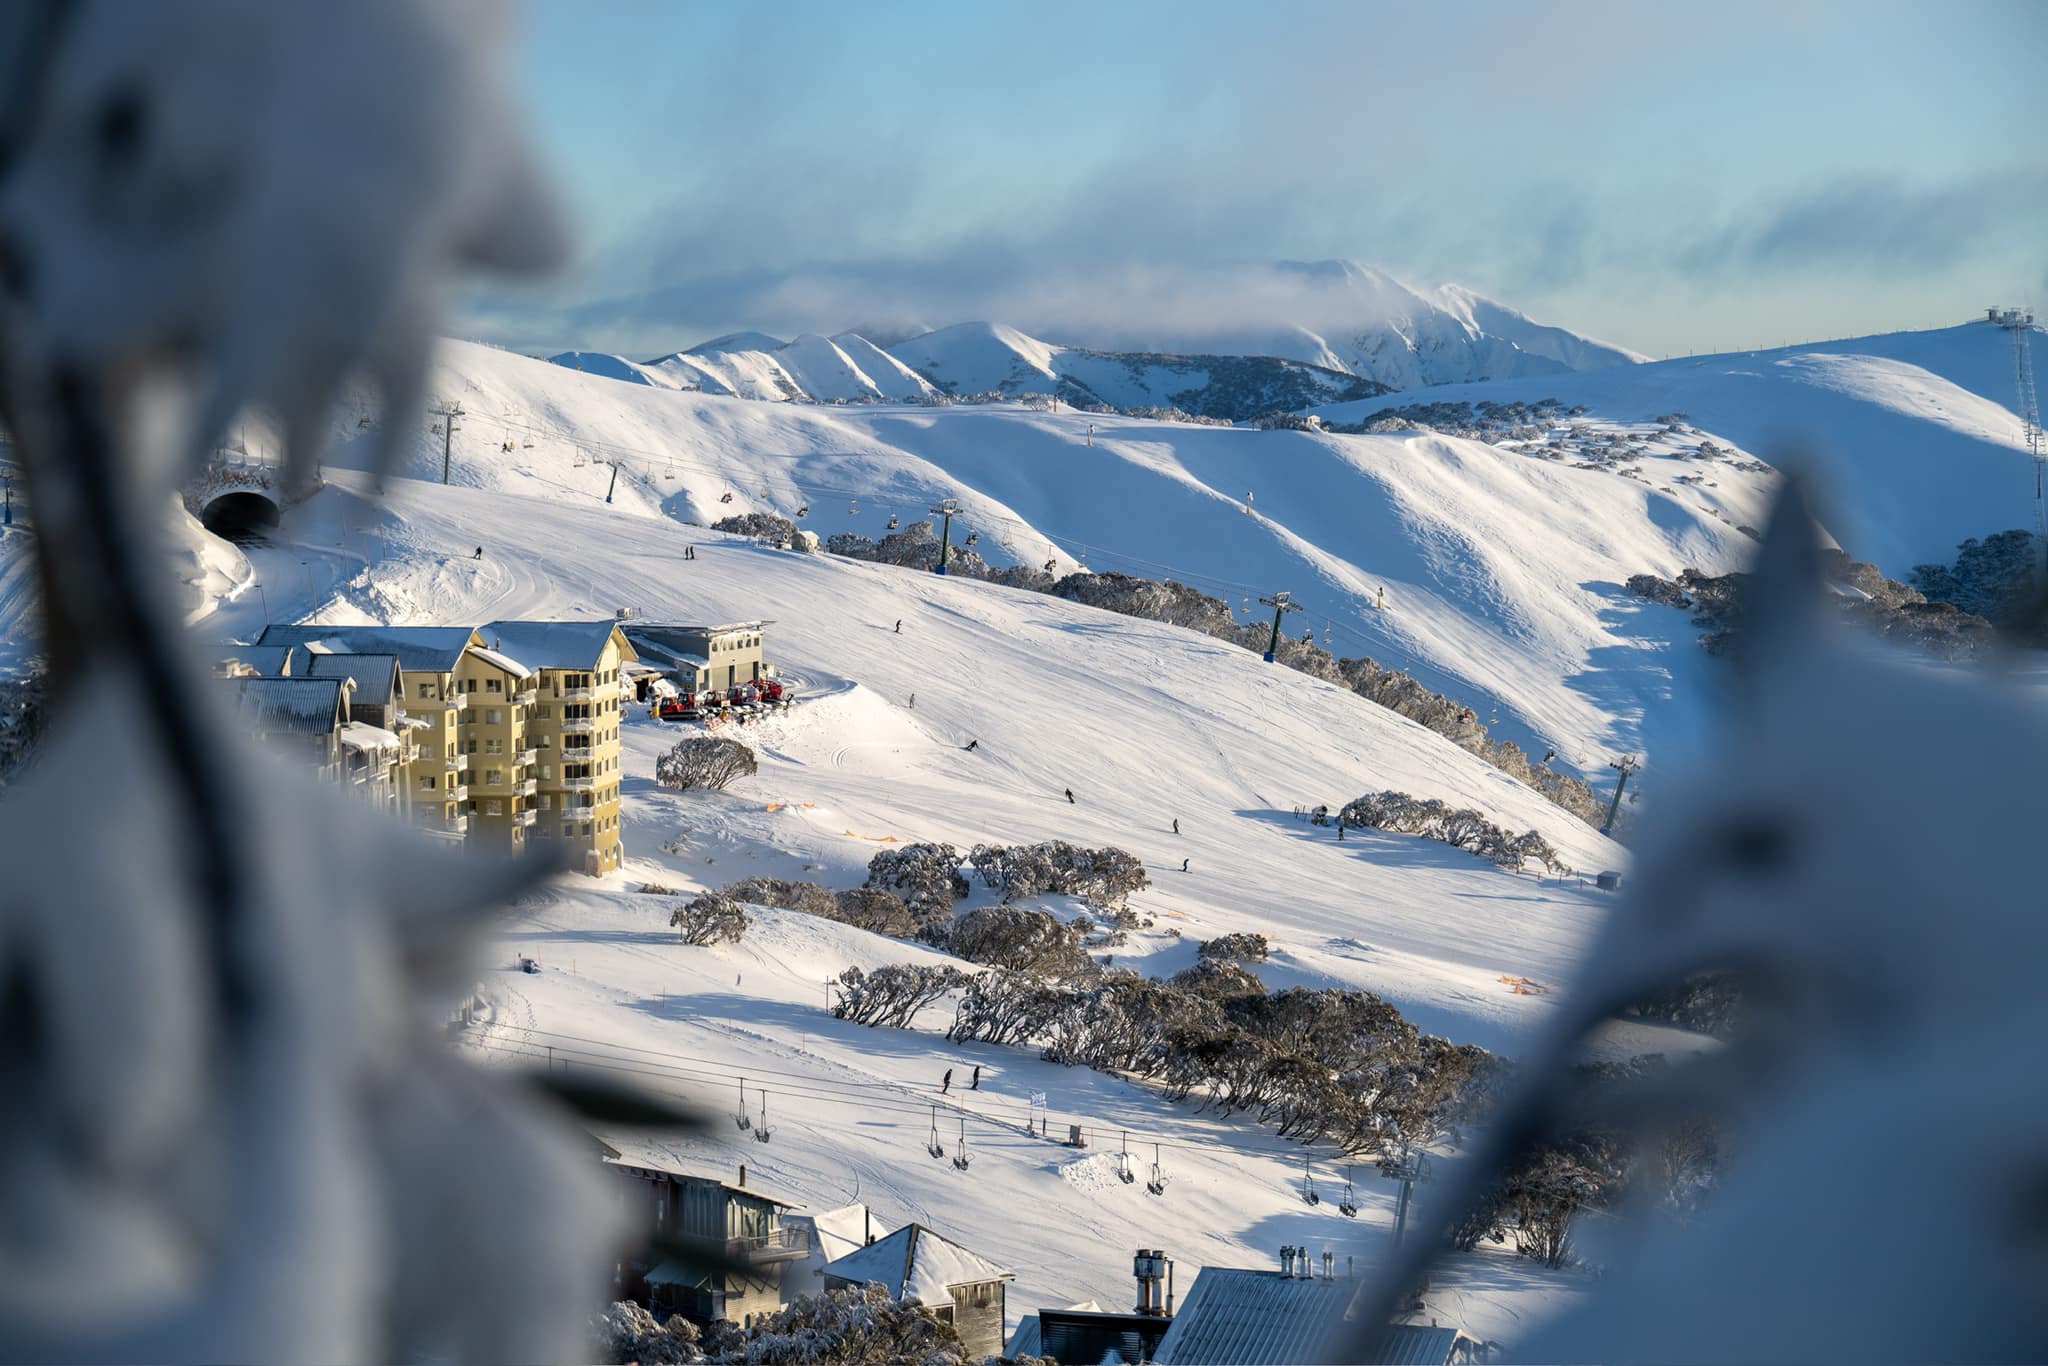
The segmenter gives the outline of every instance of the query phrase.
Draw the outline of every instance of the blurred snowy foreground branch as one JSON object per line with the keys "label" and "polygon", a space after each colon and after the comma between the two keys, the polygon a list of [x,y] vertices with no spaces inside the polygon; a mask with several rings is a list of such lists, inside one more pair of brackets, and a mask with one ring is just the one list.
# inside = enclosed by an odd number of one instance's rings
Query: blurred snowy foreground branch
{"label": "blurred snowy foreground branch", "polygon": [[[1422,1236],[1405,1245],[1374,1297],[1356,1305],[1354,1353],[1394,1314],[1461,1221],[1530,1150],[1571,1133],[1598,1130],[1636,1140],[1645,1153],[1707,1118],[1734,1154],[1710,1200],[1683,1225],[1645,1199],[1624,1206],[1596,1257],[1607,1269],[1576,1310],[1514,1347],[1518,1358],[1539,1361],[2037,1361],[2048,1318],[2048,1074],[2038,1058],[2048,1024],[2038,967],[2048,956],[2039,850],[2048,741],[2041,700],[1969,669],[1934,666],[1851,644],[1824,599],[1819,532],[1797,479],[1788,481],[1761,551],[1729,727],[1714,761],[1644,833],[1627,895],[1591,950],[1556,1028],[1533,1049],[1495,1124],[1432,1203]],[[1626,1006],[1706,973],[1732,973],[1743,987],[1741,1017],[1726,1047],[1593,1094],[1573,1080],[1585,1035]]]}
{"label": "blurred snowy foreground branch", "polygon": [[480,916],[538,874],[446,855],[258,752],[234,727],[176,624],[160,516],[176,480],[200,465],[234,415],[255,404],[278,420],[294,478],[307,476],[329,398],[359,371],[380,382],[392,433],[415,404],[444,286],[458,268],[540,269],[562,250],[558,219],[527,159],[503,85],[509,34],[498,8],[465,0],[357,0],[329,7],[242,0],[21,0],[0,11],[0,398],[33,498],[53,716],[38,765],[3,798],[0,907],[0,1356],[23,1360],[339,1362],[421,1356],[526,1361],[587,1357],[582,1327],[613,1256],[605,1202],[564,1105],[456,1065],[422,1025],[470,979],[463,967]]}

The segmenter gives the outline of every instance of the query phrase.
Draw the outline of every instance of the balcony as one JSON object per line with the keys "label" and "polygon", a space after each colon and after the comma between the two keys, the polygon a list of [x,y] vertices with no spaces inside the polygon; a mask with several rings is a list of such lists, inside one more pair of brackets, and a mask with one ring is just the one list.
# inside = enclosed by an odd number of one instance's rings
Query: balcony
{"label": "balcony", "polygon": [[564,688],[554,694],[555,699],[567,702],[585,702],[594,700],[597,690],[587,686],[579,688]]}
{"label": "balcony", "polygon": [[596,719],[591,717],[565,718],[559,722],[559,728],[561,732],[569,734],[592,733],[596,727]]}
{"label": "balcony", "polygon": [[468,799],[470,787],[465,783],[451,785],[446,791],[446,800],[462,801]]}
{"label": "balcony", "polygon": [[536,794],[538,787],[537,779],[529,777],[521,780],[513,785],[513,792],[517,795],[523,797],[530,797]]}
{"label": "balcony", "polygon": [[467,761],[466,756],[453,753],[443,754],[442,763],[445,771],[452,774],[461,770],[466,766]]}
{"label": "balcony", "polygon": [[530,680],[514,689],[509,699],[513,704],[531,705],[537,702],[539,693],[537,682]]}
{"label": "balcony", "polygon": [[[765,1234],[723,1239],[722,1246],[725,1260],[759,1263],[774,1263],[803,1258],[810,1252],[809,1232],[806,1228],[785,1226]],[[722,1240],[685,1235],[682,1240],[718,1250]]]}
{"label": "balcony", "polygon": [[598,779],[593,776],[577,777],[560,779],[560,786],[566,790],[581,792],[594,791],[598,783]]}
{"label": "balcony", "polygon": [[511,756],[511,763],[513,767],[520,768],[530,767],[537,762],[538,754],[537,750],[533,748],[526,748],[515,751]]}
{"label": "balcony", "polygon": [[538,812],[532,808],[527,808],[515,813],[515,823],[521,827],[532,827],[537,824]]}

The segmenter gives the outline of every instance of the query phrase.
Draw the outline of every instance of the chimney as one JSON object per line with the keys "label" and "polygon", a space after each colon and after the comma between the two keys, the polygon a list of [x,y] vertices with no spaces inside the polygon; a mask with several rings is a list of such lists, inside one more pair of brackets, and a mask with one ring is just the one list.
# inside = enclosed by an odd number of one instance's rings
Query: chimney
{"label": "chimney", "polygon": [[1174,1263],[1169,1259],[1166,1263],[1167,1282],[1166,1291],[1166,1300],[1164,1308],[1164,1316],[1168,1318],[1172,1317],[1174,1313]]}
{"label": "chimney", "polygon": [[1355,1258],[1351,1255],[1347,1255],[1347,1280],[1355,1280]]}
{"label": "chimney", "polygon": [[1283,1276],[1291,1278],[1293,1274],[1293,1266],[1294,1248],[1284,1244],[1279,1252],[1282,1268]]}
{"label": "chimney", "polygon": [[863,1204],[864,1235],[863,1245],[871,1245],[874,1241],[874,1236],[872,1232],[872,1224],[871,1209]]}
{"label": "chimney", "polygon": [[740,1164],[738,1175],[738,1186],[745,1189],[746,1183],[746,1168],[744,1164]]}
{"label": "chimney", "polygon": [[1333,1278],[1333,1269],[1334,1255],[1327,1247],[1322,1253],[1323,1278],[1328,1280]]}
{"label": "chimney", "polygon": [[1163,1249],[1136,1249],[1133,1261],[1133,1272],[1137,1285],[1137,1302],[1134,1313],[1147,1316],[1161,1316],[1165,1313],[1160,1294],[1160,1282],[1166,1266]]}

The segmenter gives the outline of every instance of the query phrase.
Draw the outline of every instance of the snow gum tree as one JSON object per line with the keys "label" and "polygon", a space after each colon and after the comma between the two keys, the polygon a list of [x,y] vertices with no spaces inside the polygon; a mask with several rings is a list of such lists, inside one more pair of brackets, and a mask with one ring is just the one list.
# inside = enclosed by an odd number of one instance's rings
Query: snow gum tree
{"label": "snow gum tree", "polygon": [[694,789],[722,790],[738,777],[754,775],[758,769],[758,761],[753,751],[741,742],[726,737],[700,735],[683,738],[656,760],[655,781],[664,788],[678,792]]}
{"label": "snow gum tree", "polygon": [[751,920],[737,901],[720,893],[709,893],[677,906],[671,913],[670,924],[679,929],[683,943],[698,946],[740,940]]}

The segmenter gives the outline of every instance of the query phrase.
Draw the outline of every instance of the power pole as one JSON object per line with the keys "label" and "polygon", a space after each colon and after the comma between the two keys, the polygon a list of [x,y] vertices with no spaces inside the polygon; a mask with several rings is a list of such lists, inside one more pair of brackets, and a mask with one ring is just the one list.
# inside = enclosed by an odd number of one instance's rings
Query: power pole
{"label": "power pole", "polygon": [[2044,438],[2039,416],[2031,357],[2030,336],[2034,322],[2033,311],[2023,308],[1988,309],[1989,320],[2010,333],[2013,341],[2016,391],[2016,410],[2021,420],[2026,451],[2033,463],[2036,477],[2036,535],[2041,544],[2041,582],[2048,585],[2048,487],[2044,487],[2044,466],[2048,466],[2048,448],[2044,448]]}
{"label": "power pole", "polygon": [[452,458],[452,437],[456,429],[456,419],[464,415],[462,404],[458,401],[443,409],[430,410],[443,419],[442,430],[444,437],[444,455],[442,477],[443,484],[447,485],[450,481]]}
{"label": "power pole", "polygon": [[946,575],[950,551],[950,520],[961,510],[958,500],[953,498],[944,498],[936,505],[929,508],[930,514],[943,516],[942,546],[938,562],[934,569],[935,574]]}
{"label": "power pole", "polygon": [[1260,604],[1274,608],[1274,616],[1269,645],[1264,654],[1265,662],[1275,662],[1280,637],[1282,618],[1288,612],[1303,610],[1301,605],[1292,601],[1290,592],[1278,591],[1270,596],[1260,597]]}
{"label": "power pole", "polygon": [[1618,815],[1618,811],[1627,782],[1636,766],[1635,756],[1624,756],[1608,766],[1619,774],[1617,786],[1601,830],[1602,835],[1610,835]]}

